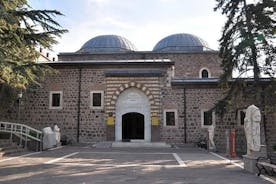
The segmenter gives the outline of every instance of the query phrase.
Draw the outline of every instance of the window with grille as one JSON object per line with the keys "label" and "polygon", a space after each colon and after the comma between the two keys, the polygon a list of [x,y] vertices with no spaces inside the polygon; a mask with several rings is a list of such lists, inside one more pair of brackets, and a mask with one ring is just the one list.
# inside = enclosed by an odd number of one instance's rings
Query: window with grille
{"label": "window with grille", "polygon": [[215,122],[215,112],[206,110],[202,110],[201,113],[201,118],[202,124],[201,122],[203,128],[204,127],[214,126]]}
{"label": "window with grille", "polygon": [[177,110],[175,109],[166,109],[168,110],[164,110],[164,125],[167,126],[176,126],[177,122]]}
{"label": "window with grille", "polygon": [[103,107],[103,91],[91,91],[90,95],[91,97],[91,108],[98,109],[102,109]]}
{"label": "window with grille", "polygon": [[52,109],[62,109],[62,101],[63,95],[62,91],[50,91],[49,102],[49,108]]}

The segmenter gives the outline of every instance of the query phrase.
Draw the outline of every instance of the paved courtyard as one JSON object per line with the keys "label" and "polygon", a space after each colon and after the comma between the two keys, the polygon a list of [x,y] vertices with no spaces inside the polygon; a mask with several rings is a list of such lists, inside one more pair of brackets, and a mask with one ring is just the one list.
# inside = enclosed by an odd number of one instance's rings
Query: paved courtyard
{"label": "paved courtyard", "polygon": [[76,184],[89,184],[100,183],[104,184],[111,183],[130,184],[128,183],[157,184],[219,184],[223,183],[232,184],[269,184],[270,182],[244,171],[239,163],[230,163],[214,154],[209,153],[195,148],[169,148],[165,149],[141,148],[109,148],[103,149],[81,146],[69,146],[56,149],[43,152],[34,153],[21,157],[11,157],[4,160],[0,160],[0,184],[35,184],[53,184],[57,183]]}

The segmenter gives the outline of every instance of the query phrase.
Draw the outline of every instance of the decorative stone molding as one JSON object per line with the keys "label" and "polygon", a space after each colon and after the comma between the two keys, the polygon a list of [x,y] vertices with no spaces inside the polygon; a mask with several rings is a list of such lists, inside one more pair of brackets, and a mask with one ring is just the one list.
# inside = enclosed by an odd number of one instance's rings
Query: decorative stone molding
{"label": "decorative stone molding", "polygon": [[118,88],[116,90],[113,94],[111,100],[111,104],[116,104],[116,100],[117,100],[119,96],[124,90],[134,87],[141,90],[142,91],[143,91],[148,98],[151,105],[155,105],[155,101],[154,97],[151,93],[149,89],[142,84],[139,83],[134,81],[132,81],[130,82],[122,85]]}

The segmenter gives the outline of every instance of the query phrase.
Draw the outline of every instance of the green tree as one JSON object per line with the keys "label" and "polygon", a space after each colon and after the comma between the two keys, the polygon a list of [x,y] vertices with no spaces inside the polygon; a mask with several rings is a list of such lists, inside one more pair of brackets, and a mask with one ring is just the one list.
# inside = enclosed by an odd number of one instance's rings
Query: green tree
{"label": "green tree", "polygon": [[56,38],[61,36],[64,33],[68,31],[63,29],[53,18],[58,15],[62,15],[59,11],[53,10],[34,10],[28,5],[27,0],[0,0],[0,88],[0,92],[4,92],[7,88],[20,90],[24,90],[31,85],[38,85],[45,76],[53,71],[49,66],[39,64],[35,62],[40,55],[36,48],[42,47],[47,49],[51,49],[51,45],[57,43]]}
{"label": "green tree", "polygon": [[[226,111],[228,107],[234,104],[235,100],[240,100],[247,97],[255,99],[255,103],[258,105],[263,105],[263,95],[274,95],[275,100],[275,84],[274,80],[276,65],[275,32],[276,34],[276,16],[275,12],[276,8],[276,0],[249,0],[236,0],[216,0],[217,4],[214,11],[221,10],[223,15],[227,15],[227,20],[224,26],[221,38],[220,39],[220,47],[219,54],[222,59],[222,65],[223,73],[220,77],[220,85],[226,94],[225,98],[224,98],[217,103],[215,108],[218,113],[222,114]],[[260,81],[262,74],[270,78],[270,85],[265,85]],[[234,72],[240,75],[236,78],[231,78]],[[246,78],[246,77],[250,77],[252,82],[250,84]]]}

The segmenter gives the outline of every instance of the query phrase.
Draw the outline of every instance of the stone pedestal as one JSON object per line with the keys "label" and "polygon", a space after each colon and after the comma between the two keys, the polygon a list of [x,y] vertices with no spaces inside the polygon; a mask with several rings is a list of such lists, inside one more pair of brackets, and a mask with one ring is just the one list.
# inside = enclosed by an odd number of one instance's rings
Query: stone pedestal
{"label": "stone pedestal", "polygon": [[266,158],[267,156],[266,145],[261,145],[261,148],[259,152],[251,152],[251,154],[249,155],[243,155],[244,167],[245,170],[247,171],[255,174],[258,173],[257,167],[256,166],[257,158],[260,157],[264,157]]}
{"label": "stone pedestal", "polygon": [[245,170],[251,173],[255,173],[253,174],[257,173],[257,169],[256,165],[257,159],[258,157],[253,156],[249,155],[243,155],[244,167]]}

